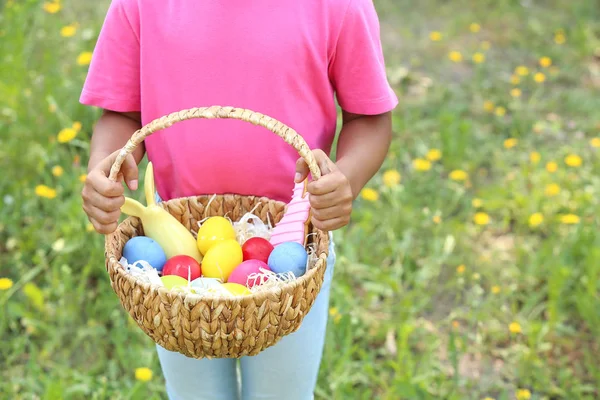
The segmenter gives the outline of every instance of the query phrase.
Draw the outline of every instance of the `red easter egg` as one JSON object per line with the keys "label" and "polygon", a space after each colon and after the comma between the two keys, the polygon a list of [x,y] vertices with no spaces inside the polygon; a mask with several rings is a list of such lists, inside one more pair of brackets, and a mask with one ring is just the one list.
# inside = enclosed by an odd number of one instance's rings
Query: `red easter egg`
{"label": "red easter egg", "polygon": [[252,288],[256,283],[258,283],[256,279],[252,279],[248,280],[248,276],[255,273],[261,273],[261,268],[270,271],[270,269],[267,264],[259,260],[248,260],[243,262],[235,268],[228,278],[227,283],[236,283],[247,286],[248,288]]}
{"label": "red easter egg", "polygon": [[247,240],[242,246],[243,258],[244,261],[249,260],[259,260],[268,263],[269,254],[270,255],[274,248],[272,244],[267,240],[263,238],[259,237],[255,237]]}
{"label": "red easter egg", "polygon": [[170,275],[176,275],[181,277],[187,280],[188,278],[192,281],[200,277],[201,277],[201,265],[193,258],[189,256],[185,255],[179,255],[168,259],[163,268],[162,273],[163,276]]}

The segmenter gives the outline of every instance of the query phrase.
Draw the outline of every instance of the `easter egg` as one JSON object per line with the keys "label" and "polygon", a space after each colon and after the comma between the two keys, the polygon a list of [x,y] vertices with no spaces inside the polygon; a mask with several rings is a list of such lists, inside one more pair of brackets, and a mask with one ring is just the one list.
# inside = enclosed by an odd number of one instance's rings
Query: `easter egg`
{"label": "easter egg", "polygon": [[165,287],[169,290],[179,291],[183,291],[183,288],[187,286],[189,282],[185,279],[179,276],[175,275],[166,275],[168,276],[163,276],[160,278],[162,281]]}
{"label": "easter egg", "polygon": [[197,242],[198,248],[203,255],[207,253],[209,249],[217,243],[230,239],[236,239],[236,233],[230,221],[223,217],[218,216],[208,218],[201,226],[198,231]]}
{"label": "easter egg", "polygon": [[224,283],[222,286],[230,293],[237,296],[240,295],[248,295],[253,293],[245,286],[240,284],[234,283]]}
{"label": "easter egg", "polygon": [[261,262],[267,263],[270,255],[274,248],[272,244],[267,240],[261,237],[253,237],[244,242],[242,248],[244,261],[253,259],[263,261]]}
{"label": "easter egg", "polygon": [[280,273],[293,272],[296,277],[302,276],[306,271],[306,265],[308,257],[306,249],[300,244],[296,242],[285,242],[276,246],[269,256],[268,263],[271,270],[276,273]]}
{"label": "easter egg", "polygon": [[202,275],[201,265],[193,258],[189,256],[185,255],[178,255],[167,260],[164,266],[162,271],[163,275],[174,275],[179,276],[187,280],[189,276],[190,281],[194,280],[198,278]]}
{"label": "easter egg", "polygon": [[201,277],[196,279],[190,283],[191,289],[196,293],[200,293],[222,286],[219,280],[214,278],[205,278]]}
{"label": "easter egg", "polygon": [[261,268],[266,270],[270,270],[267,264],[259,260],[248,260],[243,262],[235,268],[228,278],[227,283],[235,283],[247,286],[248,288],[252,288],[256,284],[258,280],[254,278],[249,280],[248,276],[255,273],[261,273]]}
{"label": "easter egg", "polygon": [[227,239],[213,245],[207,252],[204,257],[202,267],[204,277],[213,278],[218,278],[225,282],[226,282],[231,273],[243,260],[242,250],[240,244],[235,239]]}
{"label": "easter egg", "polygon": [[133,264],[138,261],[145,261],[158,271],[162,271],[163,267],[167,260],[167,256],[159,244],[151,238],[144,236],[138,236],[130,239],[124,246],[122,256],[127,259],[128,264]]}

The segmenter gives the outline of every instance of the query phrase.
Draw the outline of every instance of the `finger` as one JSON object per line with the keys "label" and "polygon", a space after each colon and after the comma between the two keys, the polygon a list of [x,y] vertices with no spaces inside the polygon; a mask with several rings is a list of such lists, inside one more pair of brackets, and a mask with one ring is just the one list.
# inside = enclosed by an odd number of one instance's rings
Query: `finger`
{"label": "finger", "polygon": [[123,175],[126,183],[130,190],[137,190],[138,184],[138,166],[132,154],[129,154],[126,158],[121,168],[121,172]]}
{"label": "finger", "polygon": [[123,205],[125,201],[124,196],[114,197],[106,197],[95,191],[89,188],[85,188],[82,192],[82,197],[85,203],[89,205],[94,206],[102,210],[107,212],[111,212],[119,210]]}
{"label": "finger", "polygon": [[330,207],[321,209],[313,209],[311,210],[313,218],[322,222],[334,219],[348,215],[351,213],[351,207],[347,205],[335,205]]}
{"label": "finger", "polygon": [[321,172],[321,175],[327,175],[331,173],[335,170],[335,164],[329,157],[326,153],[319,149],[313,151],[315,158]]}
{"label": "finger", "polygon": [[296,166],[295,183],[298,183],[304,181],[308,176],[309,170],[308,166],[306,162],[303,158],[299,158],[296,163]]}
{"label": "finger", "polygon": [[346,177],[341,172],[337,171],[338,172],[327,175],[322,176],[319,180],[310,182],[307,187],[308,192],[313,195],[323,195],[334,191],[346,185],[347,181]]}
{"label": "finger", "polygon": [[121,214],[120,210],[109,212],[104,211],[92,205],[84,204],[83,208],[89,218],[91,218],[104,225],[109,225],[113,223],[117,223],[119,218]]}
{"label": "finger", "polygon": [[111,224],[106,225],[99,222],[92,218],[89,218],[90,222],[93,226],[96,231],[101,234],[108,234],[112,233],[116,230],[118,225],[117,223]]}
{"label": "finger", "polygon": [[100,194],[106,197],[118,197],[124,195],[124,189],[121,183],[112,181],[108,178],[99,170],[94,170],[88,175],[88,179],[89,183],[94,190]]}
{"label": "finger", "polygon": [[346,217],[340,217],[333,219],[325,221],[320,221],[313,217],[311,221],[314,227],[325,232],[334,230],[339,229],[345,226],[349,223],[350,219],[347,215]]}

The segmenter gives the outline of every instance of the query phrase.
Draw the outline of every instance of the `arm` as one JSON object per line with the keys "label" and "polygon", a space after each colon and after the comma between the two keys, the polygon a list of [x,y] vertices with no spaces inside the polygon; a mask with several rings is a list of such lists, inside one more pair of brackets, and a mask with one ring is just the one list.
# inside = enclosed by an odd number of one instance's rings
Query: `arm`
{"label": "arm", "polygon": [[[113,233],[117,226],[118,220],[121,214],[120,209],[125,201],[123,186],[121,182],[113,182],[107,178],[111,168],[118,153],[135,131],[141,127],[140,112],[130,113],[120,113],[109,111],[105,111],[97,123],[92,137],[88,167],[88,174],[82,192],[83,208],[97,232],[105,234]],[[124,180],[131,190],[136,190],[138,186],[138,170],[137,165],[143,157],[145,149],[140,145],[135,151],[126,158],[121,168],[119,179]]]}
{"label": "arm", "polygon": [[[116,112],[105,110],[96,124],[90,146],[90,157],[88,165],[88,172],[94,169],[100,162],[125,145],[135,131],[141,128],[141,117],[139,112],[118,113]],[[136,164],[139,164],[145,153],[145,146],[138,146],[135,150],[133,154]]]}
{"label": "arm", "polygon": [[391,112],[373,116],[360,115],[343,112],[343,124],[338,143],[336,165],[348,180],[352,190],[353,198],[357,197],[361,190],[380,168],[388,152],[392,136],[392,125]]}
{"label": "arm", "polygon": [[[313,150],[314,155],[322,173],[321,178],[308,184],[307,188],[311,205],[312,223],[316,228],[326,231],[336,230],[348,224],[351,216],[353,201],[358,195],[364,186],[380,168],[388,151],[391,140],[391,112],[372,116],[358,115],[344,112],[343,118],[344,122],[338,144],[338,160],[336,164],[321,150]],[[309,175],[308,167],[302,158],[297,160],[296,171],[296,183],[304,180]]]}

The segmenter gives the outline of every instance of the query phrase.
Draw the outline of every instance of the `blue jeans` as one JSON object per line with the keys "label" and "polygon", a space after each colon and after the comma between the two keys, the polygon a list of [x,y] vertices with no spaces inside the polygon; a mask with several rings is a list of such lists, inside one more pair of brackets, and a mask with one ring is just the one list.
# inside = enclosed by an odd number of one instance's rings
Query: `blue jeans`
{"label": "blue jeans", "polygon": [[330,291],[336,257],[333,239],[330,233],[330,246],[323,286],[312,307],[297,331],[283,338],[275,345],[254,356],[243,357],[239,359],[193,359],[176,352],[171,352],[157,345],[157,352],[166,383],[167,394],[171,400],[310,400],[314,398],[313,394],[316,384],[323,351],[328,315]]}

